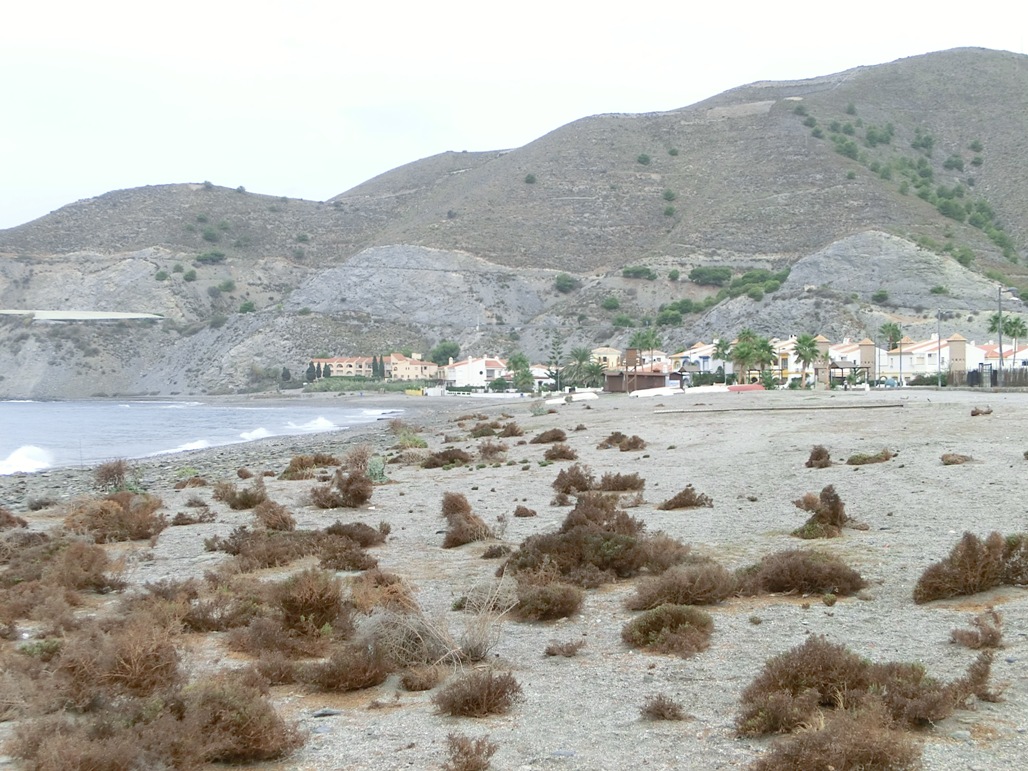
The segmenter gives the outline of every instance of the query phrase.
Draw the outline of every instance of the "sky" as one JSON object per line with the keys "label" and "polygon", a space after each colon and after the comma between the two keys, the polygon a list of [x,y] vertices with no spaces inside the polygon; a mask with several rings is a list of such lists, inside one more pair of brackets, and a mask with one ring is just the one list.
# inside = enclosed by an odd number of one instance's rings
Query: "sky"
{"label": "sky", "polygon": [[352,0],[182,0],[159,3],[117,0],[39,0],[5,8],[0,25],[0,229],[19,225],[80,199],[135,186],[202,181],[271,195],[324,200],[395,167],[447,150],[493,150],[519,147],[571,121],[594,114],[663,111],[683,107],[751,81],[807,78],[962,45],[1027,52],[1028,9],[1006,0],[918,3],[872,0],[846,4],[798,1],[701,3],[657,0],[638,4],[572,0],[356,2]]}

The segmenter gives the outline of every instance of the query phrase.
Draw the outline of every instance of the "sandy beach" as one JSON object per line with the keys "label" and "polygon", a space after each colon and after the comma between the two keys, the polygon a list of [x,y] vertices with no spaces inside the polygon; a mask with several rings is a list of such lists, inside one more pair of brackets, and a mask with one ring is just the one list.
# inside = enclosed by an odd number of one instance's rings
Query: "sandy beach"
{"label": "sandy beach", "polygon": [[[406,692],[395,674],[377,687],[339,695],[312,692],[299,684],[273,687],[273,703],[306,733],[305,745],[285,759],[258,766],[267,769],[428,769],[442,766],[448,732],[461,732],[498,742],[493,769],[723,769],[745,767],[769,748],[771,739],[739,738],[734,730],[740,695],[768,658],[821,634],[874,661],[922,662],[931,675],[948,681],[962,675],[976,654],[950,642],[950,631],[991,604],[1003,614],[1005,647],[996,653],[992,682],[1005,685],[1001,702],[981,702],[919,732],[926,769],[1017,769],[1028,754],[1028,591],[1004,586],[979,595],[914,605],[912,587],[927,566],[946,555],[964,532],[1013,534],[1027,529],[1020,491],[1028,445],[1028,394],[905,389],[884,391],[710,393],[694,391],[647,400],[607,394],[594,401],[561,404],[551,413],[533,415],[529,401],[365,396],[361,406],[399,408],[432,450],[455,446],[475,455],[482,441],[502,441],[509,446],[502,460],[433,469],[389,463],[369,502],[356,509],[317,509],[308,500],[314,480],[266,479],[267,495],[293,512],[299,530],[321,528],[337,520],[391,526],[387,542],[369,549],[380,567],[409,581],[423,612],[458,635],[471,616],[453,608],[458,599],[493,579],[500,560],[481,558],[487,548],[501,543],[516,548],[526,537],[556,530],[571,507],[551,505],[554,477],[572,461],[544,462],[547,445],[521,443],[552,427],[565,430],[568,444],[594,473],[636,473],[645,480],[642,498],[626,510],[651,532],[662,531],[734,571],[784,548],[818,548],[842,557],[870,583],[864,593],[827,606],[819,596],[775,595],[731,598],[709,608],[715,625],[709,649],[688,659],[637,651],[622,643],[621,627],[636,614],[624,606],[641,577],[588,589],[581,612],[553,623],[496,620],[497,639],[487,663],[513,672],[525,696],[508,714],[474,720],[439,715],[430,692]],[[264,440],[134,462],[140,487],[162,498],[167,516],[183,511],[190,496],[204,497],[217,521],[166,529],[154,540],[106,546],[124,557],[127,594],[154,580],[201,578],[231,557],[204,549],[204,539],[254,522],[251,511],[234,511],[211,497],[211,487],[174,490],[174,483],[194,474],[239,483],[237,468],[280,474],[295,454],[325,452],[341,456],[363,442],[388,459],[397,438],[383,420],[356,431]],[[38,474],[0,477],[0,503],[41,531],[60,525],[67,501],[92,492],[92,469],[57,469]],[[867,529],[845,529],[839,538],[808,542],[789,535],[807,518],[792,501],[833,484],[851,517]],[[445,492],[461,492],[498,537],[443,550],[441,499]],[[249,663],[246,657],[228,650],[221,632],[182,640],[183,665],[194,675]],[[663,692],[682,704],[689,718],[679,722],[643,721],[638,710],[647,696]],[[500,440],[471,438],[469,431],[480,417],[517,421],[525,436]],[[711,508],[665,511],[656,507],[689,484],[713,500]],[[627,452],[596,446],[614,430],[643,438],[646,448]],[[542,651],[553,639],[586,643],[575,658],[545,657]],[[896,455],[886,463],[848,467],[846,457],[885,449]],[[813,445],[828,446],[834,464],[821,470],[804,466]],[[942,453],[966,453],[972,461],[945,467]],[[310,563],[259,572],[268,581]],[[117,603],[117,592],[88,611],[102,614]],[[30,512],[30,500],[51,497],[56,504]],[[518,504],[539,512],[534,518],[512,517]],[[10,736],[14,722],[0,723],[0,737]],[[971,417],[971,409],[988,405],[992,413]],[[313,717],[323,707],[339,711],[328,717]],[[33,624],[18,624],[30,638]]]}

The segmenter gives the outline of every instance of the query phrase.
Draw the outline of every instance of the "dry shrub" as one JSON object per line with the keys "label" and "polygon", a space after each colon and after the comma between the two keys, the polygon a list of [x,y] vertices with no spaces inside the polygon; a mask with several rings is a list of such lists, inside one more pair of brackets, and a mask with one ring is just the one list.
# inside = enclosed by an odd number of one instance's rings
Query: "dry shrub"
{"label": "dry shrub", "polygon": [[413,692],[421,692],[433,689],[444,679],[449,671],[448,668],[438,665],[422,665],[409,668],[400,675],[400,683],[405,690]]}
{"label": "dry shrub", "polygon": [[326,661],[309,664],[301,668],[300,677],[302,681],[321,691],[338,693],[359,690],[379,685],[389,676],[389,667],[381,654],[365,645],[359,644],[351,644],[335,650]]}
{"label": "dry shrub", "polygon": [[660,504],[657,508],[660,510],[669,510],[704,507],[713,507],[712,499],[707,495],[697,493],[691,483],[684,489],[674,496]]}
{"label": "dry shrub", "polygon": [[685,719],[685,714],[681,705],[665,694],[656,694],[647,698],[640,709],[640,713],[643,718],[649,720],[659,720],[680,721]]}
{"label": "dry shrub", "polygon": [[243,763],[271,760],[283,757],[302,745],[304,740],[297,728],[282,719],[259,688],[246,682],[237,676],[223,674],[204,678],[183,690],[183,704],[190,733],[203,743],[202,759],[206,762]]}
{"label": "dry shrub", "polygon": [[439,468],[470,463],[474,459],[471,455],[465,451],[458,448],[449,448],[432,453],[428,458],[423,461],[422,467],[428,469]]}
{"label": "dry shrub", "polygon": [[807,493],[800,499],[794,500],[793,504],[802,510],[811,512],[811,515],[803,526],[793,531],[792,535],[805,539],[828,538],[838,537],[841,533],[841,528],[850,523],[850,519],[846,514],[844,504],[832,485],[828,485],[822,489],[820,495],[816,496],[812,493]]}
{"label": "dry shrub", "polygon": [[[102,547],[77,540],[52,542],[48,545],[55,550],[41,568],[39,579],[45,584],[54,585],[73,590],[89,590],[101,593],[124,587],[124,582],[117,576],[121,568],[120,564],[113,562]],[[13,577],[12,568],[9,568],[5,578]]]}
{"label": "dry shrub", "polygon": [[815,445],[811,451],[805,466],[809,468],[825,468],[830,467],[832,463],[829,451],[824,445]]}
{"label": "dry shrub", "polygon": [[508,449],[508,445],[498,442],[488,440],[479,444],[478,449],[480,458],[484,461],[489,461],[498,460],[503,458]]}
{"label": "dry shrub", "polygon": [[801,645],[769,659],[761,672],[743,692],[741,709],[735,721],[739,734],[752,736],[788,732],[815,721],[819,712],[826,708],[841,709],[878,699],[891,719],[902,725],[914,727],[935,723],[947,717],[973,695],[983,698],[993,697],[986,688],[991,666],[991,653],[982,653],[963,677],[946,684],[928,676],[923,665],[902,663],[872,663],[841,645],[830,643],[822,636],[811,636]]}
{"label": "dry shrub", "polygon": [[361,627],[363,634],[382,655],[392,668],[401,669],[424,665],[436,665],[444,663],[458,664],[462,661],[460,646],[454,639],[444,622],[430,620],[416,607],[412,610],[404,609],[400,612],[389,610],[375,615]]}
{"label": "dry shrub", "polygon": [[750,766],[751,771],[793,771],[797,769],[836,769],[840,771],[911,771],[922,768],[921,759],[922,749],[919,741],[907,733],[897,729],[894,722],[880,704],[873,700],[854,709],[836,710],[822,720],[823,727],[807,727],[788,738],[780,740]]}
{"label": "dry shrub", "polygon": [[495,544],[488,547],[481,557],[483,559],[498,559],[508,555],[513,551],[508,545]]}
{"label": "dry shrub", "polygon": [[552,484],[554,490],[565,495],[574,494],[592,489],[595,482],[595,478],[588,466],[576,463],[564,469],[561,469]]}
{"label": "dry shrub", "polygon": [[253,665],[255,672],[271,686],[295,684],[299,678],[299,669],[296,663],[280,651],[262,651],[258,659]]}
{"label": "dry shrub", "polygon": [[6,508],[0,505],[0,531],[15,528],[23,528],[27,527],[27,521],[24,519],[15,515]]}
{"label": "dry shrub", "polygon": [[315,533],[294,531],[249,530],[245,525],[236,528],[226,537],[215,536],[205,540],[204,544],[206,551],[221,551],[236,557],[236,565],[242,572],[285,565],[307,556],[317,553],[323,542],[328,540]]}
{"label": "dry shrub", "polygon": [[548,461],[569,460],[576,460],[578,456],[576,451],[568,445],[563,443],[557,443],[549,447],[544,454],[544,459]]}
{"label": "dry shrub", "polygon": [[[422,426],[409,423],[400,418],[394,418],[389,421],[389,432],[395,435],[400,435],[414,433],[419,433],[424,430]],[[484,415],[479,419],[485,419]]]}
{"label": "dry shrub", "polygon": [[284,531],[290,531],[295,530],[296,522],[291,512],[284,506],[269,499],[258,504],[254,507],[253,512],[257,523],[269,530]]}
{"label": "dry shrub", "polygon": [[283,624],[289,630],[308,635],[318,634],[322,629],[349,625],[349,615],[344,609],[341,584],[338,578],[325,570],[308,569],[291,576],[273,587],[273,596],[282,613]]}
{"label": "dry shrub", "polygon": [[638,473],[627,474],[623,474],[616,472],[606,472],[602,476],[596,489],[603,491],[621,492],[626,491],[642,490],[646,481],[639,477]]}
{"label": "dry shrub", "polygon": [[238,489],[233,483],[225,481],[219,482],[214,485],[212,496],[215,500],[226,503],[232,510],[241,510],[250,509],[267,499],[267,495],[264,482],[262,477],[255,477],[249,486]]}
{"label": "dry shrub", "polygon": [[367,570],[353,580],[351,584],[351,602],[359,612],[370,613],[377,608],[389,609],[401,612],[412,612],[418,609],[418,602],[414,599],[412,587],[400,576],[375,568]]}
{"label": "dry shrub", "polygon": [[517,702],[523,699],[521,686],[510,672],[495,672],[490,669],[473,671],[460,677],[434,696],[432,700],[441,713],[456,717],[483,717],[494,714],[505,714]]}
{"label": "dry shrub", "polygon": [[371,479],[364,471],[353,471],[347,472],[342,467],[336,471],[331,484],[312,487],[310,494],[312,504],[318,508],[326,509],[333,508],[357,508],[370,500],[373,492],[373,483]]}
{"label": "dry shrub", "polygon": [[634,435],[624,439],[617,444],[618,448],[621,452],[638,451],[645,449],[648,445],[641,437]]}
{"label": "dry shrub", "polygon": [[515,422],[511,421],[511,422],[506,423],[497,435],[502,438],[511,438],[523,436],[524,432],[522,428]]}
{"label": "dry shrub", "polygon": [[338,521],[324,529],[325,534],[336,536],[344,536],[351,539],[364,548],[384,544],[389,530],[388,525],[383,523],[376,529],[362,522],[344,523]]}
{"label": "dry shrub", "polygon": [[859,453],[852,454],[847,460],[845,464],[855,466],[873,464],[886,462],[892,458],[894,454],[888,448],[884,448],[878,452],[873,454]]}
{"label": "dry shrub", "polygon": [[660,574],[672,567],[692,560],[690,546],[662,532],[657,532],[647,536],[641,543],[643,554],[643,565],[651,574]]}
{"label": "dry shrub", "polygon": [[832,594],[849,597],[864,588],[866,583],[857,571],[851,568],[839,557],[822,551],[797,549],[777,552],[762,558],[760,562],[736,572],[739,583],[739,593],[743,595],[754,595],[764,593]]}
{"label": "dry shrub", "polygon": [[992,607],[971,618],[972,629],[952,629],[950,638],[953,642],[972,649],[993,648],[1003,648],[1002,621],[1002,615]]}
{"label": "dry shrub", "polygon": [[983,408],[973,407],[971,411],[971,416],[987,415],[992,414],[992,408],[988,406]]}
{"label": "dry shrub", "polygon": [[572,616],[579,611],[584,600],[584,591],[579,587],[566,583],[557,581],[542,583],[523,581],[518,583],[516,614],[519,619],[526,621],[549,621]]}
{"label": "dry shrub", "polygon": [[38,511],[55,506],[56,506],[58,502],[57,499],[50,496],[42,496],[40,497],[31,497],[26,500],[26,508],[31,511]]}
{"label": "dry shrub", "polygon": [[447,520],[448,526],[443,543],[443,548],[452,548],[493,537],[493,533],[483,520],[478,515],[474,514],[467,499],[462,493],[445,492],[442,501],[442,515]]}
{"label": "dry shrub", "polygon": [[496,431],[501,428],[500,421],[486,421],[480,422],[473,427],[470,432],[472,437],[478,438],[495,435]]}
{"label": "dry shrub", "polygon": [[531,444],[543,444],[561,442],[565,442],[567,438],[566,434],[562,429],[553,428],[542,432],[528,442]]}
{"label": "dry shrub", "polygon": [[644,612],[627,623],[622,630],[622,640],[632,647],[641,648],[655,652],[673,654],[686,658],[707,649],[713,628],[713,618],[708,614],[692,606],[665,604]]}
{"label": "dry shrub", "polygon": [[629,438],[627,435],[619,431],[615,431],[597,445],[597,449],[608,449],[620,446],[621,443]]}
{"label": "dry shrub", "polygon": [[973,594],[1002,585],[1022,585],[1028,582],[1028,539],[1022,533],[1004,538],[999,532],[991,532],[984,541],[966,531],[946,558],[929,566],[919,578],[913,593],[914,601],[919,604],[934,600]]}
{"label": "dry shrub", "polygon": [[169,526],[183,526],[215,522],[216,518],[215,514],[205,506],[195,513],[177,512],[169,522]]}
{"label": "dry shrub", "polygon": [[348,472],[359,474],[367,474],[370,460],[374,454],[373,448],[367,444],[361,444],[352,448],[347,454],[344,460],[343,465]]}
{"label": "dry shrub", "polygon": [[71,532],[87,534],[99,543],[149,539],[162,531],[168,524],[164,516],[154,514],[162,505],[161,499],[155,496],[126,492],[114,493],[104,500],[88,499],[76,501],[64,521],[65,527]]}
{"label": "dry shrub", "polygon": [[347,536],[329,536],[323,539],[318,549],[320,567],[331,570],[342,571],[356,571],[369,570],[377,567],[377,559],[366,552],[358,542]]}
{"label": "dry shrub", "polygon": [[97,488],[104,490],[113,490],[124,487],[132,470],[129,464],[124,458],[104,462],[94,469],[94,482]]}
{"label": "dry shrub", "polygon": [[517,505],[513,513],[513,516],[519,518],[528,518],[537,516],[537,512],[523,505]]}
{"label": "dry shrub", "polygon": [[946,466],[953,465],[961,465],[972,461],[973,460],[972,456],[955,453],[946,453],[941,456],[941,463]]}
{"label": "dry shrub", "polygon": [[487,771],[490,767],[490,760],[497,750],[499,745],[489,740],[488,736],[472,739],[462,734],[449,733],[447,737],[447,751],[448,757],[442,767],[443,771]]}
{"label": "dry shrub", "polygon": [[737,587],[737,582],[733,574],[717,563],[710,562],[694,565],[681,565],[669,568],[658,577],[648,579],[637,586],[635,594],[626,601],[627,607],[632,610],[648,610],[665,604],[678,605],[706,605],[717,604],[733,594]]}
{"label": "dry shrub", "polygon": [[554,657],[558,656],[567,658],[574,657],[586,646],[585,640],[567,641],[561,642],[553,639],[544,650],[544,655],[550,657]]}
{"label": "dry shrub", "polygon": [[237,474],[238,478],[245,480],[253,477],[254,475],[252,471],[244,467],[240,467],[242,468],[237,469]]}
{"label": "dry shrub", "polygon": [[207,486],[208,482],[206,478],[196,475],[194,475],[186,479],[181,480],[174,485],[174,490],[180,490],[190,488],[194,488]]}
{"label": "dry shrub", "polygon": [[291,458],[289,463],[284,471],[280,474],[278,478],[284,480],[304,480],[313,478],[316,473],[316,465],[312,455],[296,455]]}

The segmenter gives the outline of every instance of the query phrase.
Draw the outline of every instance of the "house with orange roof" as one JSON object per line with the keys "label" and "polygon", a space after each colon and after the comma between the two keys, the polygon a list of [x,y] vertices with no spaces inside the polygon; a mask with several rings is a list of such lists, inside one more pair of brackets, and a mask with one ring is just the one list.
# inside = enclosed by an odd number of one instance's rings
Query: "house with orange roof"
{"label": "house with orange roof", "polygon": [[444,378],[448,386],[459,387],[485,388],[492,382],[506,374],[507,366],[503,360],[494,357],[487,356],[483,357],[473,357],[457,362],[450,361],[444,369]]}

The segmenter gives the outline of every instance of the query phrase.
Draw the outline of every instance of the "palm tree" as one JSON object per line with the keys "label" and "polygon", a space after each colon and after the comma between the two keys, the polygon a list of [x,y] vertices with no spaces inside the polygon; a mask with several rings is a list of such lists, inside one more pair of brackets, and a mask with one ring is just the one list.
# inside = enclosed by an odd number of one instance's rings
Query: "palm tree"
{"label": "palm tree", "polygon": [[570,355],[571,362],[564,369],[563,374],[563,379],[566,385],[584,385],[584,380],[585,370],[591,360],[592,355],[591,350],[585,347],[578,347],[571,350]]}
{"label": "palm tree", "polygon": [[723,336],[719,336],[714,345],[712,355],[715,360],[726,362],[730,360],[731,350],[731,341]]}
{"label": "palm tree", "polygon": [[606,371],[604,365],[600,362],[591,362],[585,366],[583,374],[583,383],[588,387],[599,387],[604,385],[605,373]]}
{"label": "palm tree", "polygon": [[631,338],[629,343],[630,347],[638,349],[642,351],[653,351],[660,345],[660,340],[656,331],[652,328],[636,331]]}
{"label": "palm tree", "polygon": [[801,365],[801,387],[806,389],[806,373],[809,366],[819,358],[821,354],[814,335],[809,334],[802,334],[796,338],[794,346],[794,354]]}
{"label": "palm tree", "polygon": [[[1016,361],[1016,356],[1018,340],[1024,338],[1028,333],[1028,326],[1022,317],[1010,315],[1004,319],[1004,329],[1006,334],[1013,338],[1014,342],[1012,358]],[[1011,365],[1012,368],[1018,366],[1014,360]]]}
{"label": "palm tree", "polygon": [[[1005,317],[999,312],[992,314],[989,319],[988,330],[991,333],[1007,334],[1007,328],[1009,316]],[[999,365],[1001,372],[1003,367],[1003,353],[1002,346],[999,347]]]}
{"label": "palm tree", "polygon": [[880,334],[887,340],[888,346],[888,350],[893,350],[902,338],[902,333],[900,325],[895,322],[885,322],[879,329]]}

